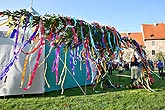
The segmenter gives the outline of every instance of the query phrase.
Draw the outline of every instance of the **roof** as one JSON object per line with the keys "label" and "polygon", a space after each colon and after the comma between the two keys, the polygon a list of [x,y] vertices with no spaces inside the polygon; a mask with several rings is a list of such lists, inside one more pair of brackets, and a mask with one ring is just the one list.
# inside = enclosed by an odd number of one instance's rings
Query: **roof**
{"label": "roof", "polygon": [[140,32],[131,32],[130,34],[129,32],[127,36],[127,33],[121,33],[120,32],[121,36],[126,36],[135,40],[139,43],[139,44],[144,46],[144,41],[143,40],[142,33]]}
{"label": "roof", "polygon": [[28,11],[34,15],[35,16],[40,16],[40,15],[31,5],[28,10]]}
{"label": "roof", "polygon": [[144,39],[147,40],[160,40],[164,39],[165,41],[165,24],[163,23],[158,23],[156,24],[142,24],[142,31],[144,35]]}

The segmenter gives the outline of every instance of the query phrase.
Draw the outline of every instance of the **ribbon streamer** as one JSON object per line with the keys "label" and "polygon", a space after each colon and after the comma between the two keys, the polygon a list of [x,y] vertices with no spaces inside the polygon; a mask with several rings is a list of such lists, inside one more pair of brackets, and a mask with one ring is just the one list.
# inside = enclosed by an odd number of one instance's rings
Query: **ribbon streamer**
{"label": "ribbon streamer", "polygon": [[71,68],[73,75],[75,75],[75,71],[74,73],[75,70],[75,67],[73,61],[74,63],[74,54],[71,46],[70,48],[70,62]]}
{"label": "ribbon streamer", "polygon": [[[62,92],[61,93],[62,95],[64,91],[63,84],[64,86],[64,81],[66,77],[66,71],[67,73],[66,69],[67,67],[66,66],[67,52],[66,50],[64,57],[64,65],[61,73],[60,78],[58,85],[62,84],[61,85]],[[63,78],[62,80],[62,76],[64,76]],[[65,73],[64,75],[62,74]]]}
{"label": "ribbon streamer", "polygon": [[32,72],[30,79],[26,88],[22,88],[25,90],[28,90],[31,86],[34,79],[34,77],[38,67],[40,58],[42,53],[42,46],[39,50],[38,55],[36,61],[36,63]]}
{"label": "ribbon streamer", "polygon": [[46,43],[42,43],[40,44],[31,51],[29,52],[25,52],[22,50],[20,51],[27,55],[30,54],[34,53],[36,51]]}
{"label": "ribbon streamer", "polygon": [[94,39],[93,41],[91,30],[89,25],[88,24],[89,32],[90,40],[93,48],[96,50],[97,50],[94,43]]}
{"label": "ribbon streamer", "polygon": [[[29,55],[26,55],[24,62],[22,74],[21,81],[20,88],[22,88],[24,81],[25,74],[26,72],[26,68],[29,60],[29,67],[31,67],[30,63],[31,59],[30,61],[31,57],[29,59]],[[34,45],[32,45],[32,46],[29,50],[31,51]],[[31,72],[31,69],[30,70]]]}
{"label": "ribbon streamer", "polygon": [[[86,93],[82,88],[75,78],[67,67],[66,65],[67,72],[68,71],[69,72],[75,82],[84,94],[85,96]],[[64,65],[64,62],[61,58],[60,56],[59,58]]]}
{"label": "ribbon streamer", "polygon": [[106,46],[104,42],[104,31],[105,30],[101,29],[102,33],[101,40],[102,48],[106,48]]}
{"label": "ribbon streamer", "polygon": [[24,28],[23,26],[24,30],[22,38],[22,44],[24,41],[25,33],[27,28],[28,20],[29,18],[27,16],[26,21]]}
{"label": "ribbon streamer", "polygon": [[[78,38],[76,34],[75,29],[76,28],[72,27],[71,28],[73,32],[74,41],[77,45],[78,43]],[[71,26],[71,20],[68,16],[68,22]],[[75,21],[75,20],[74,19],[74,21]]]}
{"label": "ribbon streamer", "polygon": [[8,20],[0,24],[0,26],[2,26],[10,22],[11,20],[9,16]]}
{"label": "ribbon streamer", "polygon": [[[58,84],[58,73],[59,59],[60,50],[60,46],[59,44],[56,50],[56,56],[54,61],[53,62],[52,72],[54,72],[55,69],[56,79],[56,84]],[[58,39],[58,35],[56,33],[56,39]],[[55,67],[54,69],[54,64],[56,64]]]}
{"label": "ribbon streamer", "polygon": [[21,81],[20,88],[22,88],[24,81],[24,77],[26,72],[26,68],[28,61],[28,55],[27,55],[24,61],[23,69],[22,74]]}
{"label": "ribbon streamer", "polygon": [[[50,86],[46,78],[47,64],[48,66],[47,61],[45,65],[44,76],[45,82],[48,87],[49,89],[50,87]],[[40,65],[39,64],[39,66],[40,66]]]}

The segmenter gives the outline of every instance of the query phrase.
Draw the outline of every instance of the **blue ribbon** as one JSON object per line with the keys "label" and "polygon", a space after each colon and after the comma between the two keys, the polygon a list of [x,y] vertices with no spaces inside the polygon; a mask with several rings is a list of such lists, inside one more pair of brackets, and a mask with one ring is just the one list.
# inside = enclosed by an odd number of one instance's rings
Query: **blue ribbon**
{"label": "blue ribbon", "polygon": [[91,30],[89,24],[88,26],[89,30],[89,34],[91,42],[92,45],[95,50],[96,50],[95,44],[94,43],[94,39],[93,41]]}
{"label": "blue ribbon", "polygon": [[6,75],[9,70],[9,68],[13,65],[15,60],[16,60],[16,57],[12,58],[14,59],[11,59],[9,63],[8,63],[4,69],[5,70],[1,73],[0,78],[1,81],[5,75],[6,77]]}
{"label": "blue ribbon", "polygon": [[110,46],[111,50],[112,49],[112,45],[110,39],[110,32],[108,32],[108,42]]}
{"label": "blue ribbon", "polygon": [[103,48],[106,48],[106,46],[104,42],[104,31],[105,30],[101,29],[102,33],[101,39],[101,43]]}
{"label": "blue ribbon", "polygon": [[6,66],[4,69],[5,70],[1,73],[0,78],[1,81],[5,75],[6,77],[6,73],[10,70],[9,69],[14,63],[17,58],[17,57],[19,54],[21,49],[23,49],[35,36],[37,32],[37,29],[32,35],[29,40],[25,42],[25,44],[21,47],[23,48],[19,47],[21,48],[16,52],[14,56]]}
{"label": "blue ribbon", "polygon": [[94,31],[94,35],[96,35],[97,37],[98,33],[95,25],[93,25]]}
{"label": "blue ribbon", "polygon": [[74,70],[75,72],[75,68],[73,64],[74,56],[74,55],[71,45],[70,47],[70,61],[71,69],[73,73],[74,76],[75,74]]}
{"label": "blue ribbon", "polygon": [[10,37],[10,38],[14,38],[15,35],[17,31],[18,30],[14,29]]}
{"label": "blue ribbon", "polygon": [[112,32],[114,44],[114,50],[116,50],[116,41],[114,33]]}

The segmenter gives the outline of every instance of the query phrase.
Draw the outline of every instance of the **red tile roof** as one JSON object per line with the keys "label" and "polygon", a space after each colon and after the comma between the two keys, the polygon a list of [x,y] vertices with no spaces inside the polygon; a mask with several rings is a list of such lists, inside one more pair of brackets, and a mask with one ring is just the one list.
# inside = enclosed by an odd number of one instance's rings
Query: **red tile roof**
{"label": "red tile roof", "polygon": [[[133,39],[136,40],[139,44],[144,46],[144,41],[143,40],[142,33],[140,32],[130,32],[132,33],[128,33],[128,37]],[[120,33],[122,37],[123,36],[127,36],[127,33]]]}
{"label": "red tile roof", "polygon": [[144,35],[144,39],[147,40],[154,40],[165,39],[165,24],[164,23],[161,23],[157,24],[153,25],[155,24],[142,24],[142,28],[143,30],[142,31]]}

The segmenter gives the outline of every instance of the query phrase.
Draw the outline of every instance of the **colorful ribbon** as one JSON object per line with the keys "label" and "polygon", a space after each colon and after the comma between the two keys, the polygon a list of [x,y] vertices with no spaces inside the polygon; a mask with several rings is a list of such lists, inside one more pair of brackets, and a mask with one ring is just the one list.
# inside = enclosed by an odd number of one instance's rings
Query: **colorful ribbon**
{"label": "colorful ribbon", "polygon": [[19,59],[17,58],[20,53],[21,49],[23,49],[32,39],[33,38],[34,38],[37,32],[38,28],[38,26],[37,26],[35,31],[32,35],[29,40],[24,43],[18,50],[13,57],[5,67],[0,76],[0,80],[2,80],[5,75],[6,77],[6,74],[9,70],[10,68],[14,63],[16,59]]}
{"label": "colorful ribbon", "polygon": [[28,61],[28,55],[27,55],[24,61],[23,69],[22,74],[21,81],[20,88],[22,88],[24,81],[24,77],[26,72],[26,68]]}
{"label": "colorful ribbon", "polygon": [[28,90],[31,86],[35,76],[35,74],[37,70],[39,63],[40,58],[42,53],[42,46],[39,50],[38,55],[36,61],[36,63],[32,72],[30,79],[26,88],[22,88],[25,90]]}
{"label": "colorful ribbon", "polygon": [[70,62],[71,68],[73,75],[75,75],[75,71],[74,73],[75,70],[75,67],[73,63],[74,61],[74,55],[71,45],[70,48]]}
{"label": "colorful ribbon", "polygon": [[[64,57],[64,64],[60,77],[60,81],[59,79],[58,85],[62,84],[61,85],[62,92],[61,93],[62,95],[64,91],[63,84],[64,86],[64,81],[66,77],[66,71],[67,73],[66,68],[67,70],[66,62],[67,56],[67,52],[66,50]],[[63,80],[62,78],[63,75]],[[65,73],[65,74],[64,75],[64,73]]]}
{"label": "colorful ribbon", "polygon": [[8,19],[8,20],[0,24],[0,26],[2,26],[10,22],[11,20],[10,16]]}
{"label": "colorful ribbon", "polygon": [[[75,28],[73,27],[71,27],[71,28],[73,32],[74,41],[77,45],[78,43],[78,38],[76,34]],[[71,20],[68,16],[68,22],[70,26],[71,24]],[[76,23],[76,20],[73,21]]]}
{"label": "colorful ribbon", "polygon": [[[55,60],[53,61],[52,72],[54,72],[55,70],[56,78],[56,84],[58,84],[58,73],[59,59],[60,49],[60,45],[58,45],[58,46],[55,53],[56,55],[55,56]],[[56,39],[58,39],[59,38],[57,34],[56,35]]]}

